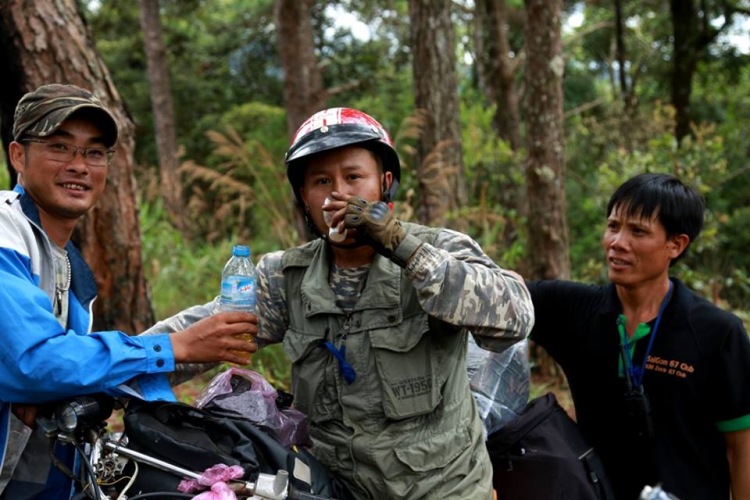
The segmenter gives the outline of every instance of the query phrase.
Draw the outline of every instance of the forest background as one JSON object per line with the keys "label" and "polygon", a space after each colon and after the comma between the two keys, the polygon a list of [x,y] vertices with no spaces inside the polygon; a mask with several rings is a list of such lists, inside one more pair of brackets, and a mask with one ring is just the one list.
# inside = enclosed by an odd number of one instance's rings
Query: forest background
{"label": "forest background", "polygon": [[[699,189],[707,199],[707,222],[702,235],[673,272],[692,288],[750,323],[750,140],[750,2],[739,0],[589,0],[585,1],[497,0],[166,0],[6,1],[0,8],[0,66],[7,72],[0,81],[0,121],[7,150],[12,112],[19,97],[40,84],[65,80],[92,88],[119,112],[126,126],[103,204],[81,226],[75,237],[100,278],[99,327],[135,332],[188,306],[209,301],[218,293],[221,270],[236,243],[250,244],[256,261],[265,253],[300,243],[307,239],[286,180],[283,159],[292,132],[311,112],[334,105],[358,108],[377,118],[394,137],[402,162],[402,183],[396,209],[401,219],[457,228],[470,234],[500,266],[517,270],[528,278],[571,278],[593,283],[607,282],[601,243],[607,198],[628,177],[645,171],[674,173]],[[289,363],[276,345],[255,355],[253,367],[278,387],[288,387]],[[546,384],[558,383],[560,374],[543,352],[533,352],[534,374]],[[0,187],[13,185],[13,175],[7,164],[0,167]]]}

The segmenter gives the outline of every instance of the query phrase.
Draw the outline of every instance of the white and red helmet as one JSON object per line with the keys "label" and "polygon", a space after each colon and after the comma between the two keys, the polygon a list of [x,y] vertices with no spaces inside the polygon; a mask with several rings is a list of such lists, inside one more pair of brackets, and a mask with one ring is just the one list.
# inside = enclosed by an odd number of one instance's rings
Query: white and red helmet
{"label": "white and red helmet", "polygon": [[299,189],[306,164],[306,159],[315,154],[340,147],[357,145],[370,150],[381,158],[384,171],[392,171],[394,182],[384,195],[388,202],[394,198],[400,179],[400,162],[392,140],[380,123],[364,112],[349,108],[331,108],[316,113],[306,120],[296,131],[286,154],[287,175],[299,201]]}

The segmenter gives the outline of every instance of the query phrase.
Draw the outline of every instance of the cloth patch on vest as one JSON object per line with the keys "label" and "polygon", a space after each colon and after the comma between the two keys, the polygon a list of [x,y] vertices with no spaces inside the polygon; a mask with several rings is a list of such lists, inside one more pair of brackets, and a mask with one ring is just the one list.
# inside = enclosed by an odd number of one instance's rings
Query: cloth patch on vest
{"label": "cloth patch on vest", "polygon": [[396,398],[400,400],[409,399],[429,394],[432,388],[432,382],[431,377],[427,376],[399,380],[396,384],[391,384],[391,390]]}

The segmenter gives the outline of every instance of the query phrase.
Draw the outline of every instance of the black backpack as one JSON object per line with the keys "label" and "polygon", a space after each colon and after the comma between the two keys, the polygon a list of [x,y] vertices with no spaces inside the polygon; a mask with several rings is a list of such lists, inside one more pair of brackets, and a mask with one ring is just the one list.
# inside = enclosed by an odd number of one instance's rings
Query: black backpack
{"label": "black backpack", "polygon": [[[300,490],[323,496],[344,500],[351,498],[344,485],[330,474],[324,466],[305,450],[301,448],[297,451],[285,448],[273,437],[261,430],[249,421],[222,416],[181,403],[156,402],[150,403],[139,402],[130,405],[124,419],[125,433],[129,441],[128,447],[166,461],[192,471],[201,472],[217,464],[239,465],[245,469],[244,480],[255,480],[258,473],[276,474],[281,469],[286,470],[293,485]],[[175,491],[181,479],[171,474],[142,464],[132,492]]]}
{"label": "black backpack", "polygon": [[557,402],[553,394],[549,393],[531,401],[521,415],[504,427],[488,437],[487,445],[493,468],[493,485],[500,500],[613,500],[614,495],[600,458],[586,442],[576,424]]}

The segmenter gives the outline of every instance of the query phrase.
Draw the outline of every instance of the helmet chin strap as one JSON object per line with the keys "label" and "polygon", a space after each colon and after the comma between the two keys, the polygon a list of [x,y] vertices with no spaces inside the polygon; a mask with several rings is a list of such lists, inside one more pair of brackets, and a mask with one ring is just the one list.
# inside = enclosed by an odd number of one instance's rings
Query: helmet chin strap
{"label": "helmet chin strap", "polygon": [[384,178],[383,185],[383,193],[384,201],[392,207],[392,203],[395,198],[398,189],[399,183],[395,176],[392,180],[390,187],[386,186],[386,181]]}
{"label": "helmet chin strap", "polygon": [[309,211],[309,207],[303,204],[302,208],[302,212],[304,220],[307,224],[308,228],[313,236],[319,237],[327,240],[327,237],[321,232],[313,221],[310,215]]}

